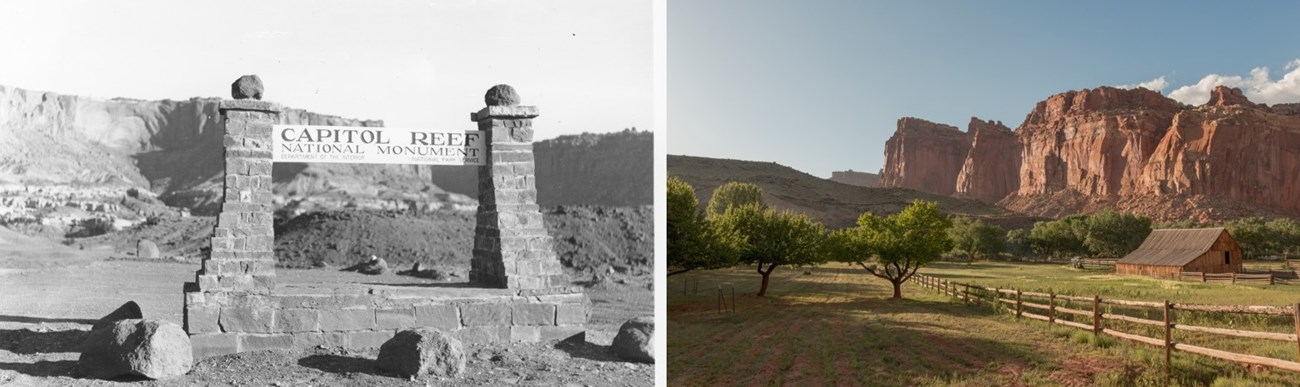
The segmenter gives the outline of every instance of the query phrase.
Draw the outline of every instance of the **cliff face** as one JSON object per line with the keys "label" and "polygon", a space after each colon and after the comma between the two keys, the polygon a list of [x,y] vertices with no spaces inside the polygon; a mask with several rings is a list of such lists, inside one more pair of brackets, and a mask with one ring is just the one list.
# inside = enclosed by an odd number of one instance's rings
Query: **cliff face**
{"label": "cliff face", "polygon": [[654,183],[654,157],[652,132],[626,130],[618,133],[561,136],[554,139],[541,141],[534,144],[538,200],[539,204],[545,206],[591,204],[614,206],[627,206],[648,205],[653,203]]}
{"label": "cliff face", "polygon": [[[1270,107],[1252,103],[1237,89],[1217,87],[1206,105],[1190,108],[1150,90],[1103,88],[1060,93],[1038,103],[1014,133],[985,121],[971,120],[969,154],[955,182],[955,193],[991,202],[1031,215],[1050,216],[1093,211],[1109,206],[1145,214],[1160,219],[1212,219],[1274,214],[1300,216],[1300,115],[1294,103]],[[939,133],[940,142],[905,135],[901,129],[887,144],[886,171],[896,171],[884,185],[911,188],[948,195],[949,189],[938,183],[903,185],[917,180],[906,175],[947,177],[948,166],[922,163],[894,155],[904,150],[913,154],[945,154],[958,147],[947,142],[953,135]]]}
{"label": "cliff face", "polygon": [[[621,132],[594,134],[567,135],[533,143],[539,206],[580,205],[636,206],[653,204],[653,132],[626,130]],[[429,176],[430,182],[450,192],[477,197],[478,187],[477,168],[453,166],[431,166]]]}
{"label": "cliff face", "polygon": [[880,176],[877,174],[849,170],[847,171],[833,171],[830,180],[841,183],[846,184],[863,187],[880,187]]}
{"label": "cliff face", "polygon": [[1174,120],[1169,131],[1159,144],[1144,170],[1144,177],[1137,193],[1155,196],[1188,196],[1201,195],[1269,207],[1288,214],[1300,215],[1300,117],[1276,114],[1248,102],[1218,105],[1214,98],[1206,105],[1179,114]]}
{"label": "cliff face", "polygon": [[1019,188],[1019,169],[1021,165],[1021,145],[1014,133],[1000,122],[985,121],[972,117],[968,127],[968,132],[971,136],[971,146],[955,182],[957,195],[971,197],[989,203],[995,203]]}
{"label": "cliff face", "polygon": [[[0,86],[0,224],[18,218],[35,221],[59,206],[96,209],[83,216],[120,218],[146,216],[141,211],[106,214],[124,208],[119,204],[141,195],[152,201],[151,213],[178,212],[160,204],[183,208],[196,214],[215,214],[223,187],[222,129],[217,98],[194,98],[182,101],[105,100]],[[277,163],[272,168],[277,205],[294,212],[345,207],[393,209],[426,208],[474,209],[479,169],[467,166],[436,167],[404,165]],[[541,205],[587,204],[625,206],[652,204],[653,186],[653,140],[650,132],[625,131],[621,133],[568,136],[535,143],[539,197]],[[279,115],[281,124],[382,127],[383,121],[352,119],[287,108]]]}
{"label": "cliff face", "polygon": [[969,135],[952,126],[935,123],[916,118],[904,117],[898,121],[896,133],[886,142],[886,163],[880,178],[881,186],[906,188],[949,196],[957,191],[955,183],[971,147]]}
{"label": "cliff face", "polygon": [[1023,146],[1018,195],[1027,196],[1044,194],[1069,188],[1089,196],[1114,196],[1134,187],[1147,158],[1151,155],[1173,118],[1181,109],[1178,103],[1155,92],[1140,88],[1131,90],[1104,87],[1093,90],[1073,91],[1054,95],[1039,103],[1016,132]]}

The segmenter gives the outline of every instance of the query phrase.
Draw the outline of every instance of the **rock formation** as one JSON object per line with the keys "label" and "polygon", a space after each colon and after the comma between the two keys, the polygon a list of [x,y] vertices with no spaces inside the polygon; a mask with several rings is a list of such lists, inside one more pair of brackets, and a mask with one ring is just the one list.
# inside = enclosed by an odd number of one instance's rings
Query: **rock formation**
{"label": "rock formation", "polygon": [[844,171],[833,171],[830,180],[841,183],[863,187],[880,187],[880,176],[875,174],[850,170]]}
{"label": "rock formation", "polygon": [[[1032,215],[1053,216],[1115,207],[1169,220],[1192,218],[1202,220],[1266,214],[1300,215],[1300,109],[1294,104],[1282,104],[1272,107],[1251,103],[1240,90],[1219,86],[1205,105],[1190,108],[1151,90],[1104,87],[1059,93],[1037,104],[1014,133],[996,124],[973,119],[968,133],[962,134],[951,127],[909,118],[900,119],[899,129],[886,145],[886,163],[882,186],[919,189],[925,192],[968,196]],[[959,173],[950,180],[952,155],[962,149],[959,139],[967,139],[965,161]]]}
{"label": "rock formation", "polygon": [[955,193],[957,176],[961,170],[971,146],[969,135],[952,126],[935,123],[916,118],[905,117],[898,120],[896,133],[886,142],[886,163],[879,180],[883,187],[898,187],[945,195],[950,195]]}
{"label": "rock formation", "polygon": [[[0,222],[16,219],[36,224],[49,224],[47,213],[61,207],[79,207],[86,212],[62,223],[71,223],[92,215],[124,221],[118,227],[128,227],[158,213],[180,214],[161,205],[180,207],[196,215],[212,215],[219,209],[224,165],[218,98],[148,101],[119,98],[105,100],[0,86]],[[272,173],[276,206],[290,213],[347,207],[394,210],[474,209],[478,175],[475,167],[304,163],[275,163]],[[634,130],[616,133],[567,136],[536,142],[538,200],[541,205],[651,205],[653,184],[653,134]],[[383,127],[383,121],[352,119],[287,108],[280,114],[280,124]],[[256,80],[242,78],[231,85],[233,95],[255,98],[260,91]],[[501,104],[518,103],[518,94],[504,88],[494,88],[485,98]],[[127,191],[157,202],[156,208],[131,208]]]}
{"label": "rock formation", "polygon": [[1000,122],[984,121],[972,116],[967,132],[971,135],[971,146],[956,180],[956,193],[960,196],[970,197],[989,203],[995,203],[1019,188],[1019,170],[1021,163],[1021,144],[1012,131]]}

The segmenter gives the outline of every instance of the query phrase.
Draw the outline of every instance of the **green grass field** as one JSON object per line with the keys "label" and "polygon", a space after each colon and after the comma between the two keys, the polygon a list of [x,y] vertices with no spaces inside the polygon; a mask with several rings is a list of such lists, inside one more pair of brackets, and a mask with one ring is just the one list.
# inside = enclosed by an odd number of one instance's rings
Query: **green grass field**
{"label": "green grass field", "polygon": [[[1191,354],[1175,353],[1173,377],[1165,376],[1162,350],[1104,336],[1099,339],[1079,330],[1021,319],[985,306],[966,305],[913,284],[904,285],[902,300],[889,299],[890,285],[853,266],[832,264],[806,269],[780,268],[773,275],[768,297],[755,297],[761,277],[748,267],[689,273],[668,278],[668,385],[963,385],[982,386],[1099,385],[1287,385],[1299,375],[1281,371],[1255,370]],[[939,264],[922,271],[956,280],[996,280],[1005,271],[1021,273],[1023,283],[1043,283],[1057,278],[1079,290],[1110,289],[1105,285],[1091,286],[1085,277],[1102,274],[1073,271],[1060,265]],[[1159,281],[1151,281],[1152,286],[1133,286],[1122,294],[1135,299],[1152,299],[1135,295],[1214,294],[1216,284],[1197,292],[1186,289],[1164,290]],[[720,286],[729,301],[732,288],[736,293],[736,313],[718,312],[717,295]],[[1283,297],[1300,295],[1281,288],[1246,290]],[[1223,295],[1215,300],[1238,300],[1237,296]],[[1235,292],[1241,289],[1219,287],[1219,292]],[[1012,284],[988,282],[991,287]]]}

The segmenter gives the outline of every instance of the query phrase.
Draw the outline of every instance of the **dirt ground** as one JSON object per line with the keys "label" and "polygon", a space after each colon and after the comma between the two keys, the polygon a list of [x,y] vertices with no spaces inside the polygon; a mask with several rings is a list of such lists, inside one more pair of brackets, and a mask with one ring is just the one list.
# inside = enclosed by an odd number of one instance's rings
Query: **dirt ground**
{"label": "dirt ground", "polygon": [[[203,244],[203,230],[211,225],[204,217],[187,218],[178,225],[144,228],[108,236],[80,239],[68,244],[27,236],[0,227],[0,385],[73,386],[127,385],[146,386],[217,385],[299,386],[530,385],[553,386],[641,386],[654,384],[654,365],[626,362],[608,353],[609,346],[620,324],[630,318],[654,314],[653,279],[650,268],[652,253],[652,212],[647,208],[605,208],[569,207],[556,216],[556,210],[547,211],[548,228],[568,230],[557,235],[557,252],[583,267],[568,267],[576,282],[585,286],[594,306],[585,343],[511,343],[467,346],[467,373],[458,379],[408,380],[376,369],[377,350],[359,351],[340,348],[316,348],[304,351],[260,351],[210,358],[197,362],[190,374],[162,381],[107,381],[80,379],[70,376],[79,354],[77,348],[94,321],[127,301],[137,301],[145,317],[181,323],[181,283],[193,280],[199,266],[196,260],[141,260],[125,254],[141,236],[157,238],[164,255],[187,256],[185,252]],[[428,280],[391,274],[370,277],[329,267],[312,269],[276,269],[281,281],[337,281],[404,282]],[[611,253],[579,254],[573,252],[598,250],[601,245]],[[640,249],[651,252],[641,256],[625,252]]]}

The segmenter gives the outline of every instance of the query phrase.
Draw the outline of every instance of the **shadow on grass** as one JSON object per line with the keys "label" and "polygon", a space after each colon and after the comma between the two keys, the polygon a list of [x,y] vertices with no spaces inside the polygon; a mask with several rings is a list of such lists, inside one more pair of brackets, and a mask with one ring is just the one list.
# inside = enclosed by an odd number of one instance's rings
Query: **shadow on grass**
{"label": "shadow on grass", "polygon": [[23,329],[15,330],[0,330],[0,349],[19,354],[54,353],[80,352],[80,346],[88,332],[80,330],[72,330],[41,332]]}
{"label": "shadow on grass", "polygon": [[305,357],[298,361],[298,365],[319,370],[325,372],[339,374],[351,374],[355,373],[376,375],[381,376],[396,376],[379,369],[376,361],[367,358],[342,356],[325,354],[318,354]]}

